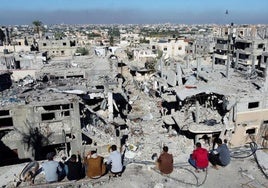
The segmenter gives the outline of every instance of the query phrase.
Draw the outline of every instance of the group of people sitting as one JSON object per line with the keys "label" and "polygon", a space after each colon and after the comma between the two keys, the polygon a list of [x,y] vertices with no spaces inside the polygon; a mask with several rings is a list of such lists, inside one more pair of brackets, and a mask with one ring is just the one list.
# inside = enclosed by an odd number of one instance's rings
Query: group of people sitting
{"label": "group of people sitting", "polygon": [[[210,164],[211,162],[213,168],[217,170],[219,166],[227,166],[230,162],[231,158],[230,157],[230,153],[226,143],[223,143],[221,139],[217,138],[216,140],[215,138],[215,144],[217,144],[217,149],[208,152],[208,150],[202,147],[200,142],[195,143],[195,148],[188,161],[196,170],[196,172],[199,172],[199,170],[205,170],[208,166],[210,161]],[[173,170],[173,155],[168,153],[168,147],[164,145],[163,150],[163,151],[159,157],[156,162],[156,169],[161,170],[159,171],[163,174],[170,174]]]}
{"label": "group of people sitting", "polygon": [[98,155],[96,150],[91,151],[84,157],[83,164],[81,157],[79,153],[77,155],[73,154],[66,162],[58,162],[53,160],[55,153],[48,153],[47,156],[48,161],[42,163],[42,170],[44,171],[45,177],[47,183],[51,183],[61,181],[66,176],[68,180],[72,181],[73,180],[78,180],[83,178],[86,176],[89,178],[95,179],[100,177],[109,172],[114,176],[121,176],[122,171],[123,169],[121,153],[117,149],[117,145],[111,145],[111,152],[108,158],[106,163],[104,163],[104,158]]}
{"label": "group of people sitting", "polygon": [[[33,162],[32,166],[33,172],[32,173],[30,169],[28,173],[24,173],[33,180],[34,178],[41,170],[44,171],[45,177],[47,183],[51,183],[60,181],[66,177],[69,181],[82,179],[86,176],[93,179],[99,178],[109,172],[114,177],[120,176],[123,171],[122,158],[121,153],[117,149],[117,145],[112,145],[110,148],[110,154],[106,162],[104,164],[104,158],[98,155],[96,150],[90,151],[84,158],[83,163],[79,153],[71,155],[71,157],[65,162],[58,162],[54,160],[55,153],[48,153],[47,156],[48,161],[42,162],[42,168],[39,167],[38,162]],[[217,138],[215,142],[218,146],[216,150],[209,151],[202,147],[200,142],[195,143],[195,148],[188,161],[196,170],[197,173],[200,170],[205,170],[208,166],[210,161],[213,168],[218,169],[218,166],[227,166],[230,162],[230,153],[226,143],[223,143],[221,139]],[[172,173],[173,169],[173,155],[168,152],[168,147],[164,145],[162,153],[157,159],[157,153],[153,155],[156,160],[156,169],[160,171],[163,174],[168,174]],[[38,172],[34,171],[38,169],[39,168]]]}

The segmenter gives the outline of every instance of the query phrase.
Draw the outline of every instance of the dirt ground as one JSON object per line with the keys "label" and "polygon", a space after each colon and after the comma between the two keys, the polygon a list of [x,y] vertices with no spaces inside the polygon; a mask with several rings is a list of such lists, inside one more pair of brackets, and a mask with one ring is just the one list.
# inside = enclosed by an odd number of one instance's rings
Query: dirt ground
{"label": "dirt ground", "polygon": [[[44,174],[39,174],[36,178],[35,183],[32,187],[77,187],[116,188],[171,188],[183,187],[224,188],[234,188],[238,187],[245,188],[268,188],[268,183],[267,179],[258,167],[256,162],[253,156],[241,159],[232,159],[231,163],[225,167],[220,167],[219,170],[213,169],[210,165],[205,173],[202,171],[198,173],[186,162],[175,162],[174,167],[174,171],[169,175],[162,175],[157,171],[153,169],[154,165],[153,161],[134,161],[128,160],[127,162],[126,169],[121,177],[113,177],[109,178],[109,174],[95,180],[85,178],[75,182],[71,182],[65,179],[61,182],[52,184],[45,184]],[[0,167],[0,187],[15,187],[15,178],[21,171],[26,164],[27,163],[9,166]],[[18,187],[29,187],[29,183],[24,182]],[[267,152],[266,157],[267,159]]]}

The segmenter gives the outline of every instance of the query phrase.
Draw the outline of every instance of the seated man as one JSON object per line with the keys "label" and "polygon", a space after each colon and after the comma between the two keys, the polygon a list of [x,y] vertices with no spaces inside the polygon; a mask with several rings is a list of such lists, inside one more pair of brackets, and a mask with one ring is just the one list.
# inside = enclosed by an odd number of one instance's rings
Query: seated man
{"label": "seated man", "polygon": [[111,148],[111,152],[108,158],[107,163],[107,167],[108,171],[110,171],[113,175],[114,173],[114,176],[118,175],[121,176],[121,173],[123,169],[122,161],[122,157],[120,152],[117,151],[117,147],[116,145],[112,145]]}
{"label": "seated man", "polygon": [[209,155],[209,160],[213,166],[212,167],[216,169],[218,169],[218,166],[216,165],[223,166],[227,166],[230,162],[231,158],[230,157],[230,153],[228,148],[225,142],[224,144],[223,144],[221,139],[219,138],[215,140],[215,142],[218,146],[217,150],[216,148],[216,153],[211,152]]}
{"label": "seated man", "polygon": [[103,162],[103,157],[97,155],[96,151],[94,150],[93,150],[84,158],[84,162],[86,169],[86,173],[87,177],[92,178],[98,178],[105,174],[106,170],[106,167],[104,163]]}
{"label": "seated man", "polygon": [[[67,177],[68,180],[78,180],[82,178],[83,178],[82,175],[82,170],[83,170],[82,168],[81,157],[78,152],[78,157],[75,154],[71,155],[70,159],[64,164],[66,165],[68,170]],[[78,162],[77,159],[78,158]]]}
{"label": "seated man", "polygon": [[17,187],[23,182],[30,182],[31,185],[35,184],[34,183],[35,176],[40,172],[39,169],[39,163],[37,161],[33,161],[29,163],[24,167],[24,168],[20,174],[19,176],[19,180],[17,182],[16,187]]}
{"label": "seated man", "polygon": [[208,157],[208,151],[204,148],[201,147],[201,143],[197,142],[196,144],[196,148],[190,156],[189,162],[194,168],[195,166],[196,172],[199,172],[198,169],[203,169],[207,168],[208,164],[209,164]]}
{"label": "seated man", "polygon": [[55,155],[55,153],[53,152],[51,152],[47,154],[47,157],[48,161],[44,162],[42,165],[42,170],[43,170],[45,174],[45,178],[47,182],[47,183],[51,183],[56,182],[59,180],[59,173],[63,171],[64,169],[61,168],[59,164],[59,162],[53,160]]}
{"label": "seated man", "polygon": [[160,170],[161,173],[166,174],[170,174],[173,170],[173,155],[168,153],[168,148],[169,147],[165,146],[163,147],[163,151],[157,160],[156,168]]}

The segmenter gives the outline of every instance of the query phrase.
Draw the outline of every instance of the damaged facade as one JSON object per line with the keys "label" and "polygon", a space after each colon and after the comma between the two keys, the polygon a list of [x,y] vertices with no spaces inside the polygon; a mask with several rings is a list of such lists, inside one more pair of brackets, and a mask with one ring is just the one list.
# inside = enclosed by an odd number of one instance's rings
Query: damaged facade
{"label": "damaged facade", "polygon": [[[126,49],[118,46],[95,46],[91,48],[88,56],[74,56],[79,41],[63,40],[38,40],[39,52],[24,54],[4,54],[0,57],[1,62],[0,89],[1,94],[0,123],[0,131],[1,143],[12,156],[19,159],[28,158],[43,159],[46,153],[53,150],[68,156],[78,150],[82,152],[94,148],[100,153],[107,153],[109,145],[114,144],[122,147],[126,142],[133,143],[131,151],[145,148],[144,144],[150,143],[152,138],[160,141],[151,145],[150,149],[160,148],[170,139],[174,139],[176,144],[186,145],[189,141],[202,142],[205,146],[212,147],[214,138],[220,137],[228,140],[231,146],[240,146],[252,140],[262,143],[266,143],[268,116],[268,98],[267,94],[268,82],[267,38],[259,39],[237,37],[234,41],[227,29],[222,35],[194,41],[183,38],[172,38],[168,40],[158,40],[146,46],[132,48],[130,44]],[[133,60],[127,59],[126,51],[130,48],[134,56]],[[177,143],[178,135],[183,135],[183,143]],[[152,64],[149,68],[144,65],[150,60]],[[146,134],[155,134],[149,139]],[[130,152],[125,154],[130,157],[134,154]],[[161,134],[169,136],[160,139]],[[164,52],[162,56],[158,51]],[[134,40],[140,35],[135,35]],[[122,41],[127,40],[127,36]]]}
{"label": "damaged facade", "polygon": [[21,159],[28,158],[43,159],[46,153],[54,149],[67,155],[71,152],[79,151],[88,146],[96,148],[97,146],[100,152],[102,147],[107,148],[107,141],[116,137],[115,126],[118,130],[118,123],[113,124],[114,112],[114,106],[121,111],[126,106],[127,100],[125,95],[121,94],[122,90],[117,88],[122,83],[121,79],[116,77],[117,73],[117,64],[111,59],[93,59],[81,57],[77,57],[74,59],[61,59],[52,61],[48,64],[40,66],[41,68],[35,71],[34,77],[28,76],[9,84],[8,80],[12,77],[12,69],[7,73],[1,73],[1,96],[2,94],[0,116],[1,142],[9,152],[12,157]]}

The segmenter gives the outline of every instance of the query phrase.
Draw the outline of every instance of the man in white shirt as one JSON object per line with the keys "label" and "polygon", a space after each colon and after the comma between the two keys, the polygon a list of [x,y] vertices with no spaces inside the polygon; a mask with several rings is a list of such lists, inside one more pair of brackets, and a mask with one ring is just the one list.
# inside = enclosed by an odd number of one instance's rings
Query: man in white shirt
{"label": "man in white shirt", "polygon": [[108,170],[111,171],[112,174],[114,174],[114,176],[119,175],[120,177],[123,168],[122,163],[122,158],[121,153],[117,151],[117,147],[116,145],[112,145],[111,148],[111,152],[108,158],[107,163],[108,166],[107,167]]}

